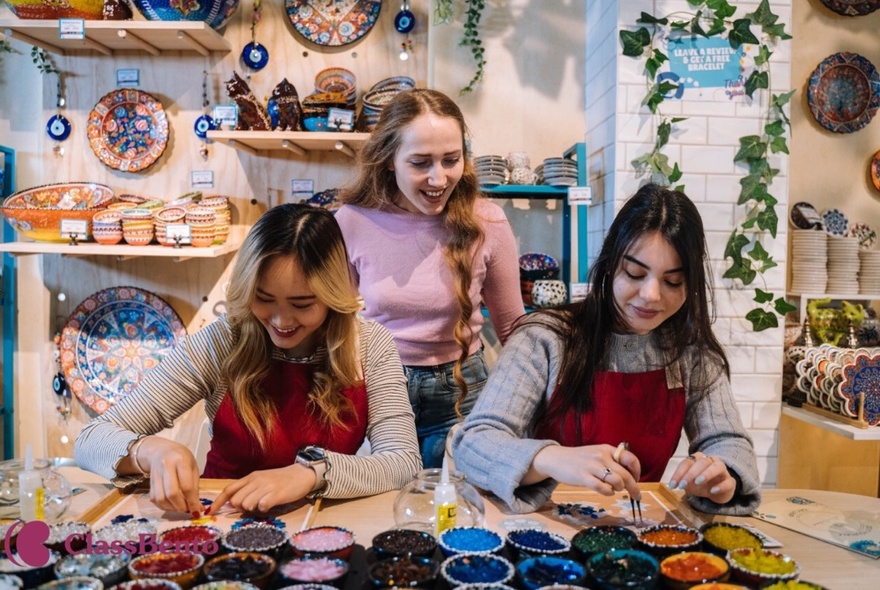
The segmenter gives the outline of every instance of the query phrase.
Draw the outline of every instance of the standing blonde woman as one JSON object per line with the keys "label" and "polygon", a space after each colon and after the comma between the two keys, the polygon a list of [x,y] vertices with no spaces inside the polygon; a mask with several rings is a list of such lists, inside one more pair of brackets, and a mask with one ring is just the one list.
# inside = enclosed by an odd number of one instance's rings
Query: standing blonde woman
{"label": "standing blonde woman", "polygon": [[420,448],[426,468],[441,465],[447,432],[472,407],[488,376],[479,336],[483,323],[480,301],[486,304],[499,340],[504,344],[515,320],[524,313],[519,286],[517,252],[512,230],[501,208],[482,197],[474,167],[466,154],[466,126],[460,109],[448,96],[434,90],[417,89],[400,93],[383,110],[379,122],[358,155],[359,171],[356,181],[339,196],[345,204],[336,214],[348,247],[353,273],[365,303],[364,317],[378,321],[393,334],[406,371],[410,400],[415,412]]}
{"label": "standing blonde woman", "polygon": [[[315,493],[334,498],[365,496],[401,487],[421,468],[412,411],[408,403],[399,356],[389,332],[377,323],[357,319],[358,301],[351,284],[344,240],[333,215],[323,209],[287,204],[268,210],[251,229],[236,259],[227,294],[228,314],[185,339],[143,380],[138,389],[85,427],[75,442],[78,465],[109,478],[121,486],[150,478],[150,499],[162,509],[199,513],[198,468],[190,448],[154,435],[202,399],[212,424],[212,439],[203,477],[236,479],[215,500],[214,507],[228,500],[238,509],[261,512]],[[370,456],[354,456],[366,438],[371,446]]]}

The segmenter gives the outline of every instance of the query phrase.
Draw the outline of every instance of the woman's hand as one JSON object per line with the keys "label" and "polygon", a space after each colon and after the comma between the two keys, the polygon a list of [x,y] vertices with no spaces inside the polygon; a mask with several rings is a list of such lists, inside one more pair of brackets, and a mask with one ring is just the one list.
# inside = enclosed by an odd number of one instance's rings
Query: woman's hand
{"label": "woman's hand", "polygon": [[550,477],[561,483],[586,487],[607,496],[613,495],[615,492],[625,490],[635,499],[641,498],[641,493],[638,484],[641,468],[637,456],[630,451],[603,444],[577,447],[569,447],[553,445],[544,448],[535,456],[530,470],[522,481],[524,485],[537,482]]}
{"label": "woman's hand", "polygon": [[228,501],[237,509],[243,512],[265,513],[275,506],[294,502],[303,498],[312,490],[316,482],[316,472],[309,467],[296,464],[283,468],[256,471],[228,485],[214,501],[209,510],[211,512],[218,510]]}
{"label": "woman's hand", "polygon": [[143,439],[137,451],[137,469],[142,469],[149,475],[150,489],[150,500],[161,509],[183,512],[198,515],[203,508],[199,500],[199,471],[195,457],[187,447],[174,441],[156,436],[150,436]]}
{"label": "woman's hand", "polygon": [[736,490],[736,481],[730,474],[725,463],[717,458],[698,452],[693,455],[690,455],[681,462],[673,474],[669,484],[670,488],[683,490],[692,496],[703,497],[707,498],[718,504],[725,504],[733,498]]}

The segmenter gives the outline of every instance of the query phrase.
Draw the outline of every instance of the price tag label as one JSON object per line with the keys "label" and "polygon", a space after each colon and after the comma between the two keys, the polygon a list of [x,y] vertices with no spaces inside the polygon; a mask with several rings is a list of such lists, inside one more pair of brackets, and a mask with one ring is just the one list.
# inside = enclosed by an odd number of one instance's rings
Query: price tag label
{"label": "price tag label", "polygon": [[345,109],[331,108],[328,111],[328,128],[340,131],[350,131],[353,129],[354,121],[354,111]]}
{"label": "price tag label", "polygon": [[191,189],[210,189],[214,187],[213,171],[209,170],[195,170],[191,172]]}
{"label": "price tag label", "polygon": [[85,23],[84,19],[66,18],[61,18],[58,20],[59,34],[59,39],[85,39]]}
{"label": "price tag label", "polygon": [[291,179],[291,197],[297,199],[306,199],[311,198],[314,192],[314,181],[311,179]]}
{"label": "price tag label", "polygon": [[133,68],[129,69],[117,69],[116,73],[117,87],[135,87],[139,86],[139,69]]}
{"label": "price tag label", "polygon": [[62,237],[68,239],[75,236],[78,239],[86,239],[88,232],[88,223],[86,220],[74,219],[61,219],[60,226],[60,232]]}
{"label": "price tag label", "polygon": [[592,204],[592,196],[591,187],[587,186],[568,187],[568,200],[570,205],[588,205]]}
{"label": "price tag label", "polygon": [[570,285],[570,296],[571,302],[575,302],[584,300],[590,288],[590,284],[583,282],[571,282]]}
{"label": "price tag label", "polygon": [[166,242],[171,243],[177,241],[181,244],[191,244],[191,229],[190,225],[186,224],[171,223],[166,225]]}
{"label": "price tag label", "polygon": [[238,106],[233,104],[234,105],[216,105],[213,110],[213,119],[218,128],[224,123],[228,124],[232,129],[237,125],[238,115]]}

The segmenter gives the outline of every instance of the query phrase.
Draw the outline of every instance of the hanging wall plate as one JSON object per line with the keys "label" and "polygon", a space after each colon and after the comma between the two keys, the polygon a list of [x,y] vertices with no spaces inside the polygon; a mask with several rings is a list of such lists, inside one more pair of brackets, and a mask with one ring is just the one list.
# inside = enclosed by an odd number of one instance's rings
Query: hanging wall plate
{"label": "hanging wall plate", "polygon": [[64,141],[69,137],[72,128],[68,119],[62,115],[56,114],[49,119],[46,126],[46,131],[50,138],[56,141]]}
{"label": "hanging wall plate", "polygon": [[194,133],[201,139],[205,139],[207,136],[207,132],[216,129],[213,118],[205,113],[196,119],[194,126]]}
{"label": "hanging wall plate", "polygon": [[269,60],[269,51],[262,45],[252,41],[245,46],[241,54],[241,60],[244,65],[254,70],[258,71],[264,68],[267,64]]}

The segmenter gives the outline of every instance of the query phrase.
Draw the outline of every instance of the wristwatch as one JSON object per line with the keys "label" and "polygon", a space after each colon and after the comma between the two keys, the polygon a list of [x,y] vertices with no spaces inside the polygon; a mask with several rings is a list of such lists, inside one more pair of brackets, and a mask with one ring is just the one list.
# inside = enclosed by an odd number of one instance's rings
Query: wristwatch
{"label": "wristwatch", "polygon": [[328,467],[325,450],[319,446],[310,445],[303,448],[297,452],[296,463],[310,468],[316,473],[316,480],[315,485],[311,491],[312,493],[322,490],[326,485],[325,474]]}

